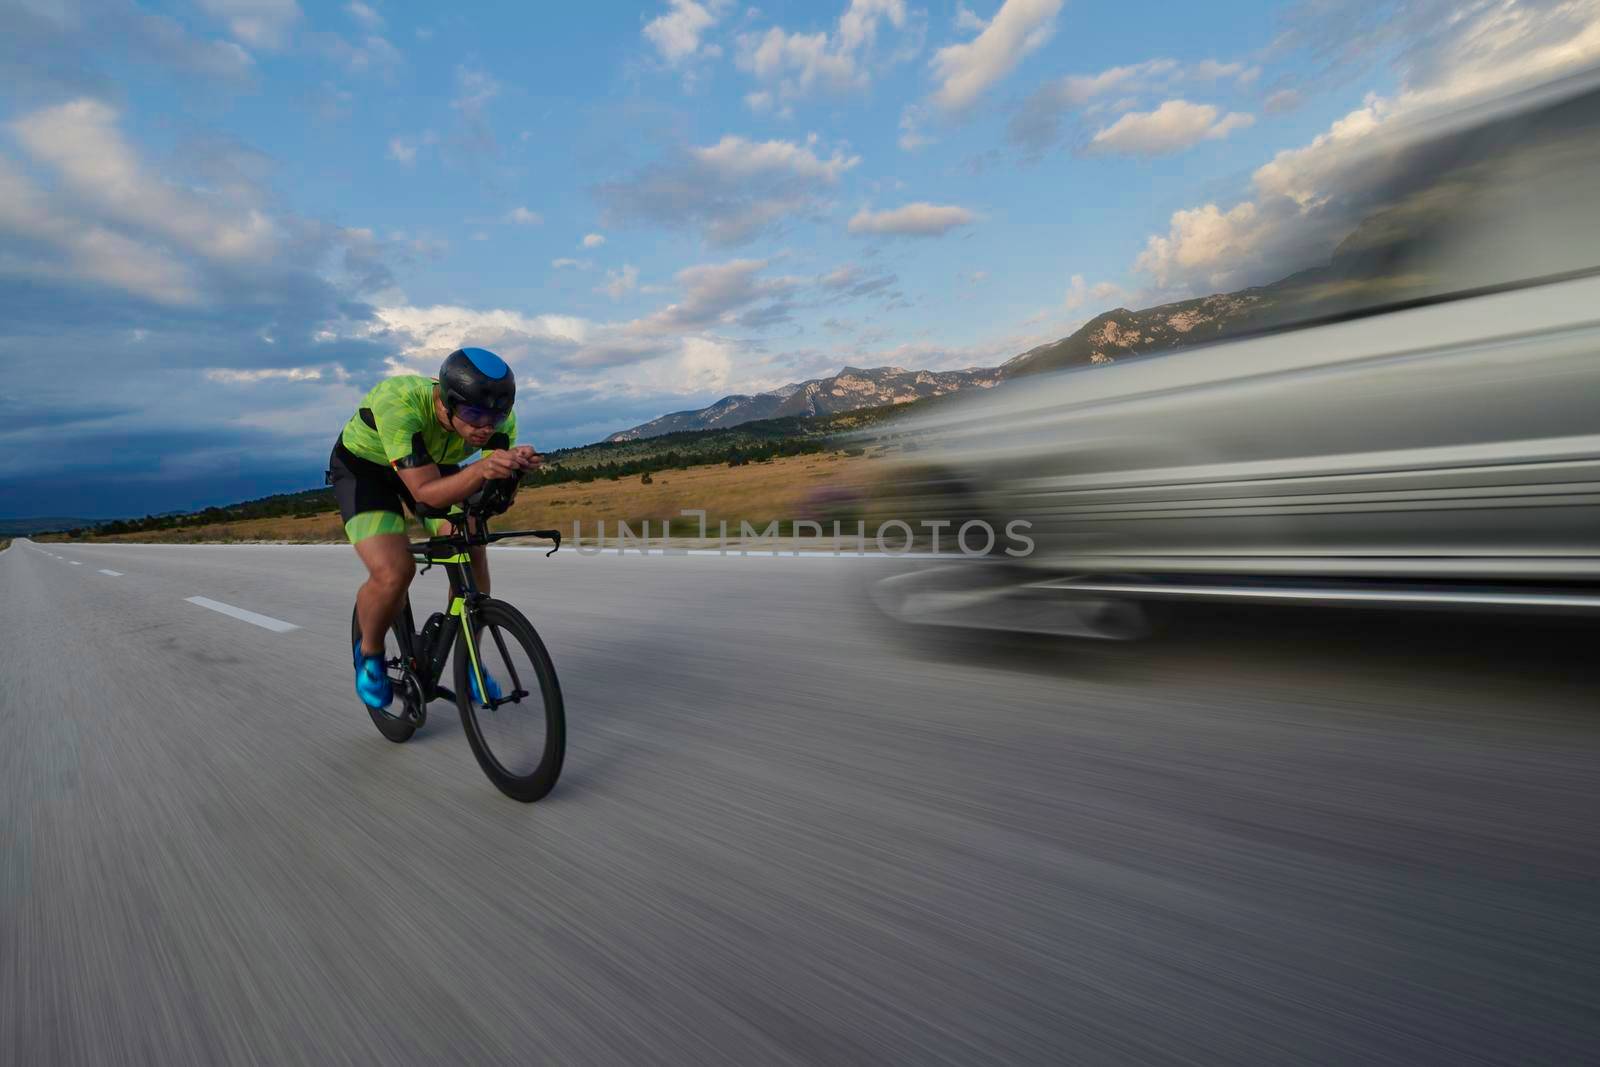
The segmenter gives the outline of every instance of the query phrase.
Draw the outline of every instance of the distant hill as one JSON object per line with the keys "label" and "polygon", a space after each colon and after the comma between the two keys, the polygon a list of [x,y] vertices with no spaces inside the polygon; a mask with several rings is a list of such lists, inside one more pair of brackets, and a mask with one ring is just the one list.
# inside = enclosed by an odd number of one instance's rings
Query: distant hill
{"label": "distant hill", "polygon": [[993,368],[950,371],[908,370],[896,367],[864,368],[846,367],[837,375],[794,383],[769,392],[752,395],[730,395],[705,408],[671,413],[606,438],[612,442],[635,440],[676,432],[727,428],[759,420],[832,415],[868,408],[897,405],[972,388],[986,388],[997,384],[1002,376]]}
{"label": "distant hill", "polygon": [[1251,289],[1235,293],[1211,295],[1135,311],[1119,307],[1096,316],[1068,337],[1035,348],[1014,357],[999,368],[1003,377],[1012,378],[1066,368],[1109,364],[1126,357],[1166,351],[1222,338],[1250,327],[1276,305],[1268,289]]}

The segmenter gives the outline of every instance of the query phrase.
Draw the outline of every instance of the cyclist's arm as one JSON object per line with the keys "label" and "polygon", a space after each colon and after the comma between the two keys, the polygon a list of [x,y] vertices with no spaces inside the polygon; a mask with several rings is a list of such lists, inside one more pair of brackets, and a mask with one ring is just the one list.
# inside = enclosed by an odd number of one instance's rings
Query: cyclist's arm
{"label": "cyclist's arm", "polygon": [[413,498],[420,504],[433,508],[446,508],[461,502],[474,493],[494,474],[482,462],[472,464],[453,474],[442,476],[438,465],[432,464],[398,469],[398,473]]}
{"label": "cyclist's arm", "polygon": [[437,464],[417,464],[395,468],[414,499],[420,504],[434,508],[446,508],[461,502],[474,493],[488,480],[517,477],[523,469],[536,462],[515,450],[494,450],[484,454],[483,458],[450,475],[442,475]]}

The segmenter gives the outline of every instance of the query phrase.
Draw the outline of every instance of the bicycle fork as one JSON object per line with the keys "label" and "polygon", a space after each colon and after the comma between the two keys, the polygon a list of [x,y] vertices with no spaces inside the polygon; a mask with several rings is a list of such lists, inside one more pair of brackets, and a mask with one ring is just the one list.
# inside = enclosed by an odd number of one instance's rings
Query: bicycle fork
{"label": "bicycle fork", "polygon": [[488,691],[486,687],[473,636],[472,613],[466,606],[466,597],[457,596],[452,599],[450,614],[460,620],[462,638],[469,657],[469,671],[477,692],[484,703],[492,708],[499,703],[488,701]]}
{"label": "bicycle fork", "polygon": [[515,663],[509,655],[497,629],[492,631],[504,665],[510,676],[511,691],[498,698],[489,698],[476,643],[473,636],[475,612],[468,602],[469,596],[457,596],[452,601],[450,614],[460,620],[462,639],[467,651],[469,676],[473,680],[480,698],[479,703],[492,711],[507,703],[516,703],[529,694],[521,685]]}

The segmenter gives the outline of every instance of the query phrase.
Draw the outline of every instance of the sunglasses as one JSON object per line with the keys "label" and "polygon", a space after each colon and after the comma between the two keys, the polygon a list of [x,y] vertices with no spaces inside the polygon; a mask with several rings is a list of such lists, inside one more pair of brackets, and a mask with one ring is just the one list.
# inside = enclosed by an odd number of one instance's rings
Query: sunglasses
{"label": "sunglasses", "polygon": [[496,411],[492,409],[464,405],[455,408],[455,416],[465,423],[477,428],[485,428],[498,426],[505,422],[509,415],[510,411]]}

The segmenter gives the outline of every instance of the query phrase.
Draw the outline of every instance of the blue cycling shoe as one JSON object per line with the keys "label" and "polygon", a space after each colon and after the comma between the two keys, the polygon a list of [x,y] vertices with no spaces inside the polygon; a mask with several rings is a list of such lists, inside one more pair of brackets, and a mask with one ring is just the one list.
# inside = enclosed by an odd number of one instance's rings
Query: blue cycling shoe
{"label": "blue cycling shoe", "polygon": [[357,643],[356,650],[355,681],[356,692],[364,704],[375,710],[386,709],[393,701],[393,686],[386,672],[382,655],[363,656]]}
{"label": "blue cycling shoe", "polygon": [[[489,672],[485,670],[483,674],[485,686],[489,693],[490,701],[501,699],[502,693],[497,682]],[[470,687],[474,700],[481,704],[486,703],[479,691],[476,673],[469,672]]]}

